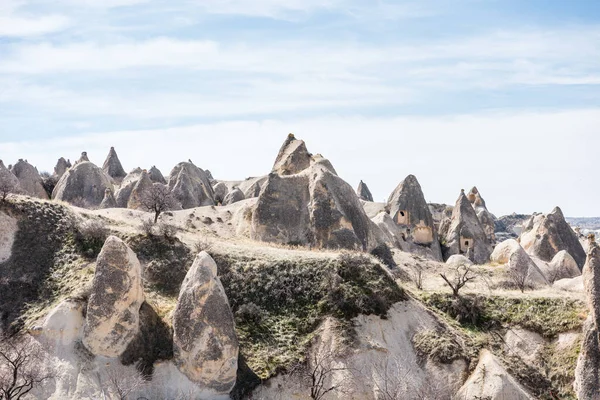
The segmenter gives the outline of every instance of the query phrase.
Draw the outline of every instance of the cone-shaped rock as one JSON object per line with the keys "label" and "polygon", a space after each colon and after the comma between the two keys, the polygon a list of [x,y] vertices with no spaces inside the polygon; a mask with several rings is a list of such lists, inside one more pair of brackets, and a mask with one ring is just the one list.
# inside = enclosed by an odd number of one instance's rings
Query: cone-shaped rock
{"label": "cone-shaped rock", "polygon": [[536,287],[548,285],[548,282],[545,276],[539,268],[523,248],[519,246],[509,257],[508,266],[508,273],[516,277],[517,281],[523,278],[523,283],[528,287]]}
{"label": "cone-shaped rock", "polygon": [[526,223],[523,231],[520,237],[520,242],[523,248],[530,254],[546,262],[551,262],[554,257],[559,251],[564,250],[568,252],[575,260],[581,270],[586,260],[586,254],[576,234],[566,221],[560,208],[556,207],[551,213],[535,215]]}
{"label": "cone-shaped rock", "polygon": [[488,210],[485,202],[477,188],[478,187],[473,187],[467,195],[468,200],[472,205],[476,212],[478,218],[488,238],[489,243],[491,244],[495,243],[495,224],[496,218]]}
{"label": "cone-shaped rock", "polygon": [[83,151],[85,152],[82,152],[80,158],[74,163],[76,164],[82,162],[88,162],[90,161],[88,157],[87,152]]}
{"label": "cone-shaped rock", "polygon": [[7,187],[11,187],[17,190],[19,185],[19,181],[17,177],[5,166],[2,160],[0,160],[0,177],[4,183],[5,180],[6,182]]}
{"label": "cone-shaped rock", "polygon": [[115,236],[110,236],[106,241],[97,259],[91,294],[88,301],[85,326],[84,324],[83,344],[94,354],[109,357],[117,357],[122,354],[139,331],[139,310],[144,300],[141,266],[135,254],[125,243]]}
{"label": "cone-shaped rock", "polygon": [[147,171],[143,170],[137,182],[133,188],[131,194],[129,198],[127,208],[134,209],[147,210],[142,203],[143,196],[147,193],[152,190],[153,184],[151,180]]}
{"label": "cone-shaped rock", "polygon": [[373,197],[367,185],[361,180],[358,186],[357,191],[358,197],[362,200],[366,201],[373,202]]}
{"label": "cone-shaped rock", "polygon": [[63,158],[62,156],[61,158],[59,158],[55,167],[54,168],[54,175],[60,179],[67,169],[71,167],[71,163]]}
{"label": "cone-shaped rock", "polygon": [[160,170],[155,166],[152,166],[150,170],[149,171],[149,176],[152,181],[152,182],[156,183],[167,184],[167,182]]}
{"label": "cone-shaped rock", "polygon": [[583,341],[575,373],[575,389],[579,399],[594,400],[600,399],[600,345],[599,341],[600,311],[600,249],[592,235],[589,241],[586,262],[583,268],[582,273],[583,280],[587,303],[590,310],[590,314],[584,326],[583,333]]}
{"label": "cone-shaped rock", "polygon": [[578,267],[576,262],[572,256],[564,250],[561,251],[557,253],[551,262],[549,266],[550,271],[554,274],[554,280],[566,279],[570,278],[574,278],[581,275],[581,272]]}
{"label": "cone-shaped rock", "polygon": [[238,353],[239,349],[232,312],[223,287],[217,275],[217,266],[214,261],[205,251],[196,257],[192,266],[187,273],[180,290],[177,306],[173,315],[173,324],[174,334],[173,338],[175,363],[179,369],[183,373],[192,381],[217,393],[228,394],[235,384],[238,364]]}
{"label": "cone-shaped rock", "polygon": [[268,176],[264,176],[258,177],[249,178],[239,184],[239,188],[244,194],[244,198],[248,199],[258,197],[261,191],[266,184],[267,180],[268,180]]}
{"label": "cone-shaped rock", "polygon": [[123,178],[127,175],[123,168],[121,163],[114,148],[115,147],[111,147],[108,155],[102,167],[103,171],[111,177],[115,179],[119,180]]}
{"label": "cone-shaped rock", "polygon": [[103,200],[106,189],[112,190],[112,184],[109,176],[101,169],[89,161],[83,161],[77,163],[64,174],[58,182],[53,191],[52,196],[53,199],[79,204],[83,203],[87,207],[98,207]]}
{"label": "cone-shaped rock", "polygon": [[469,193],[467,194],[467,198],[474,208],[483,207],[481,208],[486,208],[486,205],[484,200],[478,190],[477,187],[473,187]]}
{"label": "cone-shaped rock", "polygon": [[223,203],[223,205],[228,205],[241,201],[245,199],[244,194],[240,189],[236,187],[225,196]]}
{"label": "cone-shaped rock", "polygon": [[199,168],[190,162],[181,162],[174,167],[170,174],[169,181],[169,188],[172,192],[174,196],[181,205],[183,209],[187,209],[202,206],[214,205],[215,203],[213,190],[208,177],[203,170]]}
{"label": "cone-shaped rock", "polygon": [[293,134],[289,134],[286,140],[282,146],[275,161],[272,172],[273,172],[279,175],[291,175],[296,174],[304,170],[310,166],[312,161],[305,144],[304,141],[296,139]]}
{"label": "cone-shaped rock", "polygon": [[457,254],[464,254],[468,258],[477,264],[483,264],[488,261],[492,250],[484,230],[475,212],[463,190],[460,195],[453,210],[452,217],[445,237],[446,245],[444,251],[444,256],[446,259],[452,255]]}
{"label": "cone-shaped rock", "polygon": [[396,188],[389,197],[387,206],[391,216],[394,221],[403,231],[407,242],[421,246],[425,246],[430,248],[434,259],[441,260],[441,250],[430,209],[426,201],[420,185],[418,181],[414,175],[408,175]]}
{"label": "cone-shaped rock", "polygon": [[24,160],[21,159],[12,167],[11,172],[18,178],[21,191],[25,194],[43,199],[48,199],[48,196],[43,186],[41,177],[35,167]]}
{"label": "cone-shaped rock", "polygon": [[225,200],[225,198],[229,192],[229,189],[226,183],[222,182],[219,182],[215,184],[213,188],[214,192],[214,198],[216,203],[219,204],[223,204]]}
{"label": "cone-shaped rock", "polygon": [[[304,169],[305,161],[302,156],[298,162],[278,162],[295,159],[292,154],[309,154],[304,150],[296,152],[299,148],[305,148],[304,144],[292,137],[288,137],[278,157],[276,165],[280,165],[282,174],[271,173],[259,196],[252,218],[251,229],[251,237],[256,240],[288,244],[292,243],[310,245],[322,248],[340,248],[364,250],[370,250],[377,246],[376,239],[371,229],[374,225],[367,216],[355,192],[350,185],[337,176],[328,165],[319,157],[316,161],[309,157],[312,164]],[[301,171],[296,174],[290,175],[290,171]]]}
{"label": "cone-shaped rock", "polygon": [[118,190],[115,197],[117,203],[117,207],[123,208],[127,208],[130,196],[133,189],[140,178],[142,173],[142,169],[138,167],[128,173],[126,177],[122,181]]}
{"label": "cone-shaped rock", "polygon": [[117,204],[114,196],[111,190],[106,188],[104,198],[101,203],[99,207],[101,209],[116,208]]}

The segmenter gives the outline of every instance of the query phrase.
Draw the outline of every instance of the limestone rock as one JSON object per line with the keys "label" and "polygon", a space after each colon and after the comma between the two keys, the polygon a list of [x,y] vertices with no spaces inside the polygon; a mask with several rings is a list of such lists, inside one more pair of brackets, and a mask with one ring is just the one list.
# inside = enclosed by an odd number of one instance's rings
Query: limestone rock
{"label": "limestone rock", "polygon": [[556,280],[574,278],[581,275],[581,272],[578,267],[576,262],[570,254],[564,250],[557,253],[549,265],[549,270],[553,275],[553,279]]}
{"label": "limestone rock", "polygon": [[490,261],[500,264],[505,264],[509,262],[510,257],[514,252],[518,251],[521,247],[518,241],[514,239],[508,239],[496,245],[490,257]]}
{"label": "limestone rock", "polygon": [[599,334],[593,315],[589,315],[583,326],[583,338],[575,372],[575,379],[574,388],[578,399],[585,400],[600,400],[600,357]]}
{"label": "limestone rock", "polygon": [[69,346],[81,338],[83,332],[84,318],[84,303],[71,299],[67,299],[59,303],[48,315],[45,319],[42,328],[42,333],[46,343],[52,346]]}
{"label": "limestone rock", "polygon": [[585,252],[574,231],[566,221],[560,208],[556,207],[551,213],[535,215],[526,223],[523,231],[520,237],[521,246],[530,254],[535,256],[546,262],[551,262],[555,255],[562,250],[566,250],[575,260],[580,270],[585,262],[586,256]]}
{"label": "limestone rock", "polygon": [[577,276],[579,277],[561,279],[554,282],[553,287],[562,290],[573,292],[584,292],[583,280],[582,276]]}
{"label": "limestone rock", "polygon": [[244,194],[239,188],[235,188],[227,194],[224,199],[223,204],[224,205],[228,205],[241,201],[245,199]]}
{"label": "limestone rock", "polygon": [[96,261],[96,270],[88,303],[83,336],[83,343],[93,354],[108,357],[117,357],[123,353],[139,331],[139,311],[144,299],[141,266],[135,254],[125,243],[115,236],[110,236],[106,241]]}
{"label": "limestone rock", "polygon": [[19,181],[17,177],[11,172],[9,168],[6,168],[2,160],[0,160],[0,176],[3,180],[7,180],[9,184],[17,190],[20,190],[19,185]]}
{"label": "limestone rock", "polygon": [[460,195],[453,210],[452,216],[445,236],[446,246],[444,254],[445,258],[455,254],[464,254],[476,264],[483,264],[487,262],[492,251],[486,234],[472,206],[463,190]]}
{"label": "limestone rock", "polygon": [[282,146],[277,157],[273,167],[272,172],[281,175],[294,175],[304,170],[310,166],[312,162],[311,156],[306,147],[304,141],[296,139],[293,134],[289,134],[286,140]]}
{"label": "limestone rock", "polygon": [[[378,245],[375,235],[371,229],[374,225],[367,216],[355,192],[350,185],[336,175],[322,162],[314,163],[297,174],[290,175],[290,171],[299,169],[297,163],[282,163],[288,166],[282,169],[285,175],[271,173],[265,186],[261,192],[252,216],[251,237],[256,240],[288,244],[292,243],[309,245],[321,248],[341,248],[361,250],[371,250]],[[285,149],[291,148],[298,149],[306,146],[297,144],[298,140],[288,137],[278,157],[277,165],[283,154],[299,154],[295,151],[291,153]],[[309,154],[302,149],[301,154]],[[294,159],[291,155],[286,160]]]}
{"label": "limestone rock", "polygon": [[99,207],[101,209],[116,208],[117,206],[116,200],[111,190],[107,188],[105,191],[105,194],[103,199]]}
{"label": "limestone rock", "polygon": [[222,182],[219,182],[215,184],[213,188],[214,192],[214,198],[216,203],[219,204],[223,204],[225,200],[225,198],[229,192],[229,189],[226,183]]}
{"label": "limestone rock", "polygon": [[414,175],[409,175],[397,186],[388,199],[388,208],[390,215],[394,221],[404,232],[407,242],[430,248],[435,260],[442,260],[441,249],[431,213],[419,183]]}
{"label": "limestone rock", "polygon": [[244,194],[244,198],[248,199],[258,197],[261,191],[266,184],[267,180],[268,180],[268,176],[264,176],[260,177],[255,177],[249,178],[244,181],[239,183],[238,187],[241,189]]}
{"label": "limestone rock", "polygon": [[48,200],[48,195],[45,190],[42,183],[42,179],[37,169],[26,161],[19,159],[19,161],[12,167],[11,172],[18,178],[21,191],[30,196]]}
{"label": "limestone rock", "polygon": [[174,196],[181,205],[183,209],[187,209],[202,206],[215,205],[214,193],[208,177],[203,170],[199,168],[190,162],[181,162],[175,166],[171,172],[169,179],[169,188],[172,192]]}
{"label": "limestone rock", "polygon": [[366,201],[373,202],[373,197],[367,185],[361,180],[357,189],[357,193],[359,198],[362,200]]}
{"label": "limestone rock", "polygon": [[88,162],[90,161],[88,157],[87,152],[83,151],[85,152],[82,152],[80,158],[74,163],[76,164],[82,162]]}
{"label": "limestone rock", "polygon": [[66,171],[66,170],[72,166],[70,162],[61,157],[57,162],[56,166],[54,168],[54,175],[60,179],[62,176]]}
{"label": "limestone rock", "polygon": [[515,274],[526,279],[525,284],[535,287],[548,285],[548,282],[545,276],[537,265],[525,251],[521,246],[510,255],[508,263],[508,274]]}
{"label": "limestone rock", "polygon": [[102,168],[104,172],[115,180],[119,180],[123,178],[127,175],[123,168],[121,163],[114,148],[115,147],[111,147],[108,155],[104,163]]}
{"label": "limestone rock", "polygon": [[120,187],[116,194],[117,207],[123,208],[127,208],[130,196],[133,189],[140,178],[142,173],[142,169],[138,167],[129,172],[125,178],[121,181]]}
{"label": "limestone rock", "polygon": [[64,174],[58,182],[52,193],[52,198],[58,200],[74,203],[82,202],[88,207],[98,207],[103,200],[106,189],[112,190],[112,184],[108,175],[101,169],[89,161],[82,161],[77,163]]}
{"label": "limestone rock", "polygon": [[201,252],[196,258],[181,286],[177,306],[173,315],[174,347],[175,364],[189,379],[218,393],[229,393],[235,384],[236,378],[239,347],[234,324],[234,318],[222,285],[217,275],[217,266],[212,258],[205,252]]}
{"label": "limestone rock", "polygon": [[473,187],[467,195],[469,201],[475,210],[478,218],[486,234],[489,243],[491,244],[495,242],[495,222],[496,218],[488,210],[485,202],[477,188],[478,187]]}
{"label": "limestone rock", "polygon": [[480,355],[478,364],[475,370],[457,394],[456,398],[462,400],[475,400],[479,399],[498,400],[510,399],[513,400],[533,400],[534,398],[510,375],[502,364],[500,360],[487,350],[483,350]]}
{"label": "limestone rock", "polygon": [[150,170],[149,171],[149,176],[153,183],[156,183],[167,184],[167,182],[160,170],[155,166],[152,166]]}
{"label": "limestone rock", "polygon": [[458,255],[453,255],[449,257],[446,261],[446,264],[454,267],[463,266],[469,266],[473,265],[473,262],[463,255],[462,255],[456,254]]}
{"label": "limestone rock", "polygon": [[147,211],[141,202],[141,200],[145,194],[152,190],[153,184],[152,180],[151,180],[147,171],[143,170],[138,180],[134,186],[132,190],[127,204],[127,208],[133,209],[137,209]]}

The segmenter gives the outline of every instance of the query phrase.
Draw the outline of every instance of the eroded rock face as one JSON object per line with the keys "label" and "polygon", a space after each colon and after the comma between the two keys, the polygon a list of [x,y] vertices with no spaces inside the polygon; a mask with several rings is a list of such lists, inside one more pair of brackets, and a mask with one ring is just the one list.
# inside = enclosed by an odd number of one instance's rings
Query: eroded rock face
{"label": "eroded rock face", "polygon": [[71,165],[70,161],[65,160],[62,156],[57,162],[56,166],[54,168],[54,175],[60,179],[67,169],[71,167]]}
{"label": "eroded rock face", "polygon": [[9,168],[6,168],[2,160],[0,160],[0,178],[9,182],[6,182],[13,187],[18,191],[20,190],[19,185],[19,181],[17,177],[11,172]]}
{"label": "eroded rock face", "polygon": [[108,357],[119,357],[139,332],[139,311],[144,299],[141,266],[135,254],[125,243],[115,236],[110,236],[106,241],[97,259],[91,294],[88,303],[83,338],[83,343],[93,354]]}
{"label": "eroded rock face", "polygon": [[0,264],[6,261],[11,257],[12,253],[12,249],[16,234],[18,230],[18,223],[17,219],[10,216],[0,211]]}
{"label": "eroded rock face", "polygon": [[219,204],[223,204],[225,200],[225,198],[229,192],[229,189],[226,183],[222,182],[219,182],[215,184],[213,188],[214,192],[214,198],[216,203]]}
{"label": "eroded rock face", "polygon": [[111,190],[106,188],[104,197],[99,207],[101,209],[115,208],[117,205],[116,200]]}
{"label": "eroded rock face", "polygon": [[224,199],[223,204],[224,205],[229,205],[241,201],[245,199],[244,194],[239,188],[235,188],[227,194]]}
{"label": "eroded rock face", "polygon": [[54,189],[52,196],[53,199],[60,200],[72,203],[83,204],[88,207],[98,207],[103,200],[106,189],[112,190],[112,184],[108,175],[101,169],[89,161],[80,161],[67,171],[61,178]]}
{"label": "eroded rock face", "polygon": [[80,339],[83,333],[84,317],[84,303],[71,299],[67,299],[58,304],[48,315],[44,321],[42,328],[42,332],[45,342],[54,347],[61,347],[72,346],[76,340]]}
{"label": "eroded rock face", "polygon": [[456,398],[462,400],[475,400],[479,399],[500,400],[508,399],[515,400],[532,400],[534,399],[506,370],[498,358],[487,350],[483,350],[480,355],[479,362],[475,370],[457,394]]}
{"label": "eroded rock face", "polygon": [[[252,217],[251,237],[256,240],[288,244],[292,243],[309,245],[321,248],[341,248],[361,250],[370,250],[378,245],[376,238],[371,229],[374,224],[370,221],[352,187],[336,175],[320,158],[304,169],[306,152],[304,143],[292,137],[288,137],[278,157],[274,170],[282,171],[281,175],[277,173],[271,173],[265,186],[261,192]],[[294,174],[290,171],[301,171]]]}
{"label": "eroded rock face", "polygon": [[586,260],[586,254],[574,231],[566,221],[560,208],[556,207],[551,213],[535,215],[526,223],[523,231],[520,237],[521,246],[530,254],[535,256],[546,262],[551,262],[555,255],[562,250],[566,250],[575,260],[581,270]]}
{"label": "eroded rock face", "polygon": [[234,318],[222,285],[217,275],[217,267],[214,261],[205,251],[197,256],[182,285],[173,318],[175,363],[179,369],[183,373],[191,380],[218,393],[229,393],[235,384],[236,378],[239,347],[235,331]]}
{"label": "eroded rock face", "polygon": [[472,261],[477,264],[483,264],[487,262],[492,251],[491,247],[486,234],[478,218],[476,213],[464,192],[462,190],[460,195],[453,210],[452,216],[445,237],[446,245],[444,255],[446,259],[452,255],[457,254],[463,254]]}
{"label": "eroded rock face", "polygon": [[581,271],[580,271],[576,262],[572,256],[564,250],[562,250],[557,253],[549,265],[551,271],[555,274],[554,279],[556,280],[574,278],[581,275]]}
{"label": "eroded rock face", "polygon": [[518,241],[514,239],[508,239],[495,246],[494,250],[490,256],[490,260],[497,263],[502,264],[508,263],[511,255],[521,247]]}
{"label": "eroded rock face", "polygon": [[149,176],[153,183],[156,183],[167,184],[167,182],[160,170],[155,166],[152,166],[150,170],[149,171]]}
{"label": "eroded rock face", "polygon": [[18,178],[21,191],[28,195],[43,199],[48,199],[48,196],[43,186],[41,177],[35,167],[24,160],[21,159],[12,167],[11,172]]}
{"label": "eroded rock face", "polygon": [[208,177],[204,171],[190,162],[183,162],[176,165],[171,172],[169,179],[169,188],[172,192],[174,196],[181,205],[183,209],[187,209],[202,206],[215,205],[214,193]]}
{"label": "eroded rock face", "polygon": [[397,186],[388,199],[388,208],[390,215],[395,223],[400,227],[403,232],[407,242],[424,247],[428,247],[430,249],[434,259],[441,260],[442,256],[436,229],[434,223],[433,218],[419,183],[414,175],[409,175]]}
{"label": "eroded rock face", "polygon": [[517,274],[515,276],[517,281],[523,279],[523,283],[528,286],[536,287],[541,286],[548,285],[548,282],[545,276],[536,264],[526,252],[520,245],[510,256],[508,262],[508,274]]}
{"label": "eroded rock face", "polygon": [[142,173],[142,169],[138,167],[129,172],[125,178],[121,181],[120,187],[116,194],[117,207],[123,208],[127,208],[130,196],[133,189],[140,178]]}
{"label": "eroded rock face", "polygon": [[125,171],[122,166],[122,165],[114,148],[115,147],[111,147],[108,155],[104,163],[102,168],[105,173],[116,180],[120,180],[127,175]]}
{"label": "eroded rock face", "polygon": [[268,178],[266,175],[261,177],[255,177],[249,178],[240,183],[238,187],[241,189],[244,194],[244,198],[248,199],[258,197],[262,189],[266,184]]}
{"label": "eroded rock face", "polygon": [[361,180],[358,186],[357,191],[358,197],[362,200],[366,201],[373,202],[373,197],[367,185]]}
{"label": "eroded rock face", "polygon": [[147,193],[152,190],[153,184],[152,180],[151,180],[147,171],[143,170],[138,180],[134,186],[132,190],[127,204],[127,208],[134,209],[147,210],[142,203],[143,196]]}
{"label": "eroded rock face", "polygon": [[486,234],[489,243],[492,244],[495,242],[495,222],[496,218],[488,210],[485,202],[477,188],[478,187],[473,187],[467,195],[468,200],[472,205],[476,212],[478,218]]}

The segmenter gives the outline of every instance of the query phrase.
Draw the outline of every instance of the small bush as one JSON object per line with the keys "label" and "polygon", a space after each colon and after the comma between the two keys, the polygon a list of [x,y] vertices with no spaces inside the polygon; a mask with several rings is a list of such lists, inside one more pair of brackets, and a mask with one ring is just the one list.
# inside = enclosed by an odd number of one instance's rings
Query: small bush
{"label": "small bush", "polygon": [[144,219],[140,225],[140,229],[143,233],[144,235],[148,236],[148,237],[153,235],[154,224],[152,220],[153,219]]}
{"label": "small bush", "polygon": [[52,193],[55,187],[58,182],[58,177],[50,174],[51,173],[46,172],[42,172],[40,175],[42,179],[42,185],[45,191],[48,195],[50,198],[52,195]]}
{"label": "small bush", "polygon": [[394,260],[392,252],[387,244],[383,243],[371,251],[371,254],[380,260],[384,264],[391,269],[397,266]]}
{"label": "small bush", "polygon": [[267,313],[258,306],[252,302],[247,304],[240,306],[235,315],[236,319],[239,323],[248,324],[253,324],[260,325],[263,321],[267,314]]}
{"label": "small bush", "polygon": [[194,245],[194,250],[196,254],[200,253],[204,251],[208,253],[212,250],[213,246],[211,241],[205,238],[202,238],[197,241]]}
{"label": "small bush", "polygon": [[75,230],[74,235],[75,244],[79,252],[87,258],[95,258],[99,253],[106,240],[110,234],[110,230],[101,222],[96,220],[88,220],[78,225]]}
{"label": "small bush", "polygon": [[462,347],[457,341],[455,337],[446,331],[426,330],[417,333],[413,338],[413,344],[418,355],[424,359],[430,359],[436,362],[444,364],[451,364],[453,361],[466,358],[465,353]]}
{"label": "small bush", "polygon": [[165,222],[160,222],[157,226],[158,235],[163,237],[166,239],[172,239],[176,237],[177,229],[174,225],[169,224]]}

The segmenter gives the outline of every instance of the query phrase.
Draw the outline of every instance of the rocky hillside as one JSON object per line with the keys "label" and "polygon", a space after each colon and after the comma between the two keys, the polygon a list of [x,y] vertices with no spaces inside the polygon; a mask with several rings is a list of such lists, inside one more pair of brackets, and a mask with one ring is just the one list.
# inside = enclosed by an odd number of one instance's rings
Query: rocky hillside
{"label": "rocky hillside", "polygon": [[[327,158],[309,152],[305,143],[290,134],[276,156],[272,170],[265,175],[240,181],[221,181],[190,161],[178,163],[167,177],[154,167],[125,172],[113,147],[101,168],[90,161],[85,153],[73,165],[61,157],[53,175],[43,177],[24,160],[8,168],[0,163],[0,172],[11,192],[0,204],[0,354],[30,356],[17,367],[0,359],[0,389],[8,393],[29,389],[23,398],[44,399],[473,399],[594,399],[598,392],[597,281],[594,271],[599,258],[596,240],[573,230],[558,207],[547,214],[495,218],[478,189],[460,192],[454,207],[426,203],[423,189],[414,175],[401,179],[386,203],[374,203],[365,181],[355,191],[341,178]],[[5,370],[18,379],[6,379]]]}

